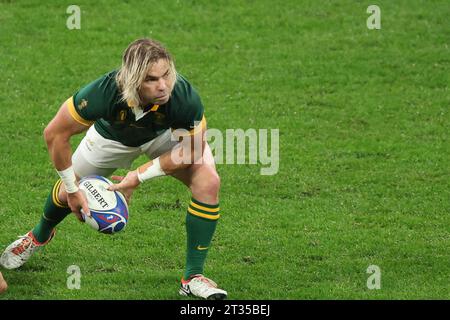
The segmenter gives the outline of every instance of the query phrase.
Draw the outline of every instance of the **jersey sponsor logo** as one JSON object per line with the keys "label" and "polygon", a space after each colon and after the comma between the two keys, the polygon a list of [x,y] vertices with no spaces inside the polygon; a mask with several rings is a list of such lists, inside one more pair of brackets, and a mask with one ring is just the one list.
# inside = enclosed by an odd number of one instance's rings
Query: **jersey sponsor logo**
{"label": "jersey sponsor logo", "polygon": [[85,99],[82,99],[78,105],[77,107],[80,111],[81,110],[87,107],[88,103],[89,102]]}

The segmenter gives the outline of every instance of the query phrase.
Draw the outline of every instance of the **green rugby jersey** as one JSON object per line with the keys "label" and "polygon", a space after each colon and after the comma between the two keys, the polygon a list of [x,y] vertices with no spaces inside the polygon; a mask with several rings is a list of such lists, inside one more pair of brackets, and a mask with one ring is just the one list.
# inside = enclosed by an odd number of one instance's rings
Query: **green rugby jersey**
{"label": "green rugby jersey", "polygon": [[87,126],[94,124],[95,128],[104,138],[117,141],[127,146],[137,147],[153,139],[168,129],[187,129],[191,135],[197,128],[206,126],[206,121],[203,114],[204,108],[197,92],[183,76],[177,74],[177,79],[169,100],[166,104],[145,106],[137,120],[132,108],[125,102],[121,100],[121,95],[115,79],[117,69],[103,76],[84,87],[66,101],[71,115],[78,122]]}

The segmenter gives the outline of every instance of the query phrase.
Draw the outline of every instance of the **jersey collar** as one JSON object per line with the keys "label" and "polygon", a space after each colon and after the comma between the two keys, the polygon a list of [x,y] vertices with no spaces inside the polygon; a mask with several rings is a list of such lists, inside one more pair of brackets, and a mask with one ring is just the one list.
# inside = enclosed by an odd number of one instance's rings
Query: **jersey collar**
{"label": "jersey collar", "polygon": [[135,115],[135,120],[137,121],[144,117],[144,116],[150,112],[154,112],[158,110],[159,106],[159,105],[154,104],[156,105],[148,105],[143,108],[130,106],[132,110]]}

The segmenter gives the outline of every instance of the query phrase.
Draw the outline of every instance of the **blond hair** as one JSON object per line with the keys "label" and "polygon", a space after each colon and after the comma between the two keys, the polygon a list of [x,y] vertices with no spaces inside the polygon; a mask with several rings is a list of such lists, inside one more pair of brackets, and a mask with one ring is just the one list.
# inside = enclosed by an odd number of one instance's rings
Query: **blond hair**
{"label": "blond hair", "polygon": [[176,78],[176,71],[173,60],[169,52],[158,42],[154,40],[146,38],[133,41],[124,52],[121,67],[116,75],[116,81],[120,89],[122,96],[121,100],[127,102],[129,106],[134,107],[141,105],[141,99],[139,95],[139,90],[147,75],[149,68],[159,60],[164,59],[169,63],[170,71],[170,82],[173,88]]}

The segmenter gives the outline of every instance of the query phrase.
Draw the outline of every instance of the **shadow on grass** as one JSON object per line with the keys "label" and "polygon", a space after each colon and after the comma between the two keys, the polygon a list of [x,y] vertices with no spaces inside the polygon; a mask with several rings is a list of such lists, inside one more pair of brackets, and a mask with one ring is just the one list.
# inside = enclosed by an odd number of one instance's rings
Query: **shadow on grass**
{"label": "shadow on grass", "polygon": [[151,202],[146,205],[145,206],[146,209],[151,210],[175,210],[183,208],[179,199],[178,199],[173,203],[161,202],[155,201]]}

